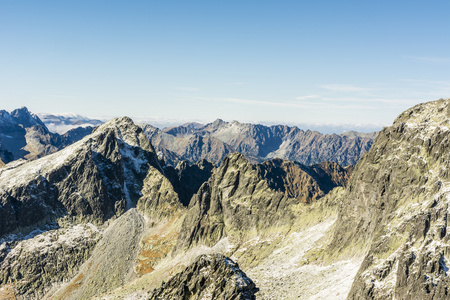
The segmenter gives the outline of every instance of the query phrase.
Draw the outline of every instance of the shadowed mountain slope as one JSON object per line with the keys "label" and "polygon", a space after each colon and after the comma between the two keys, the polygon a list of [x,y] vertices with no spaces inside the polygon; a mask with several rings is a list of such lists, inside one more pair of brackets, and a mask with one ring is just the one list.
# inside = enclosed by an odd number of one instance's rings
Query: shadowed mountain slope
{"label": "shadowed mountain slope", "polygon": [[26,107],[22,107],[13,111],[10,113],[4,110],[0,111],[0,152],[1,150],[0,159],[5,164],[18,159],[35,159],[55,152],[79,140],[92,132],[93,128],[77,129],[70,130],[63,135],[60,135],[49,131],[44,123],[39,118],[36,114],[30,113]]}

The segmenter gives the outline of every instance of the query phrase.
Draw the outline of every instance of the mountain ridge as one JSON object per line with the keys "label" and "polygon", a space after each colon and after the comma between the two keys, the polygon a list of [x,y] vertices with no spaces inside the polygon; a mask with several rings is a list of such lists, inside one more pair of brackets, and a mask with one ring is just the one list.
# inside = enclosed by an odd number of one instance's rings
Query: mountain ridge
{"label": "mountain ridge", "polygon": [[[333,161],[345,166],[355,164],[361,155],[369,149],[376,133],[365,134],[354,132],[347,132],[340,135],[334,134],[329,135],[309,130],[304,131],[294,126],[280,125],[266,126],[258,124],[248,124],[235,121],[229,123],[219,119],[201,127],[183,126],[171,127],[163,130],[148,128],[144,130],[152,142],[161,152],[169,164],[176,165],[177,161],[177,155],[194,163],[196,159],[203,158],[210,159],[217,166],[227,154],[234,152],[242,153],[253,162],[260,162],[273,158],[280,158],[298,162],[308,165],[319,163],[323,161]],[[190,139],[208,139],[208,142],[202,144],[216,155],[207,157],[204,151],[193,158],[185,154],[192,150],[185,149],[195,149],[194,143],[185,143]],[[167,150],[172,152],[164,155]],[[181,150],[179,144],[184,144]]]}

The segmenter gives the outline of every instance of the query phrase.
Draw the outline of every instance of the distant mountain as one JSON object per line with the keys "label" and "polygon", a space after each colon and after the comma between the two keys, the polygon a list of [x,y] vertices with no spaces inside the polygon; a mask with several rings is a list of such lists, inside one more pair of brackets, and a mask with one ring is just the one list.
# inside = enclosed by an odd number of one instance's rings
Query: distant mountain
{"label": "distant mountain", "polygon": [[224,158],[229,154],[236,151],[229,145],[220,140],[213,137],[200,135],[196,134],[197,130],[190,127],[175,127],[172,129],[161,130],[150,125],[142,125],[143,131],[155,147],[159,154],[158,155],[163,158],[167,164],[175,166],[181,161],[186,160],[194,164],[200,160],[205,159],[217,165],[221,163]]}
{"label": "distant mountain", "polygon": [[14,110],[10,113],[4,110],[0,110],[0,164],[5,164],[14,160],[21,159],[35,159],[55,152],[77,141],[86,135],[92,132],[92,128],[76,129],[70,130],[63,135],[51,132],[36,114],[30,112],[25,106],[21,108]]}
{"label": "distant mountain", "polygon": [[316,164],[325,161],[332,161],[344,166],[355,164],[362,155],[369,150],[377,133],[368,133],[348,132],[341,134],[322,134],[316,131],[302,130],[296,127],[291,127],[283,125],[266,126],[257,124],[246,124],[235,121],[229,123],[219,119],[201,127],[199,123],[194,125],[190,123],[176,127],[172,127],[161,130],[151,126],[143,127],[144,131],[158,150],[164,156],[167,163],[176,165],[181,158],[194,163],[200,159],[206,159],[218,164],[231,152],[240,152],[253,162],[259,162],[274,158],[280,158],[299,162],[306,165]]}
{"label": "distant mountain", "polygon": [[39,113],[38,116],[51,132],[63,134],[72,129],[80,127],[95,127],[103,123],[103,121],[95,119],[91,119],[80,115],[71,113],[57,114],[53,114]]}

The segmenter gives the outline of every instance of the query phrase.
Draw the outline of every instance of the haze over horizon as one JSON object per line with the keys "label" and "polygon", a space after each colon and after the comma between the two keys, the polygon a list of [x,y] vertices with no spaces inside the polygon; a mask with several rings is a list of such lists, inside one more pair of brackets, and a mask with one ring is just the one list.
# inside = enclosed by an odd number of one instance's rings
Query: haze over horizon
{"label": "haze over horizon", "polygon": [[11,110],[25,105],[34,113],[72,112],[94,118],[104,118],[127,115],[137,120],[173,120],[173,124],[189,121],[207,122],[219,118],[229,121],[291,124],[344,125],[356,124],[362,128],[389,125],[400,112],[418,103],[449,97],[450,91],[449,57],[450,35],[446,19],[450,6],[448,1],[423,2],[419,1],[372,2],[352,1],[276,1],[228,1],[224,3],[171,1],[167,2],[145,1],[122,2],[116,1],[79,1],[75,2],[43,1],[3,1],[0,5],[0,37],[3,42],[0,48],[0,109]]}

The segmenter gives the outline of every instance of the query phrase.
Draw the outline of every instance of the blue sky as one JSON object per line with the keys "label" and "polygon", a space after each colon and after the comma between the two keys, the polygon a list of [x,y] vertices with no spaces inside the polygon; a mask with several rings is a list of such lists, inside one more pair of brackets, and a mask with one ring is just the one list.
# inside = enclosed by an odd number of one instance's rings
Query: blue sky
{"label": "blue sky", "polygon": [[179,122],[193,120],[206,122],[219,118],[238,121],[295,124],[356,124],[360,126],[389,125],[400,112],[418,103],[450,96],[450,27],[448,20],[450,1],[155,1],[0,1],[0,108],[10,110],[24,105],[34,112],[72,112],[94,117],[130,116],[139,119]]}

